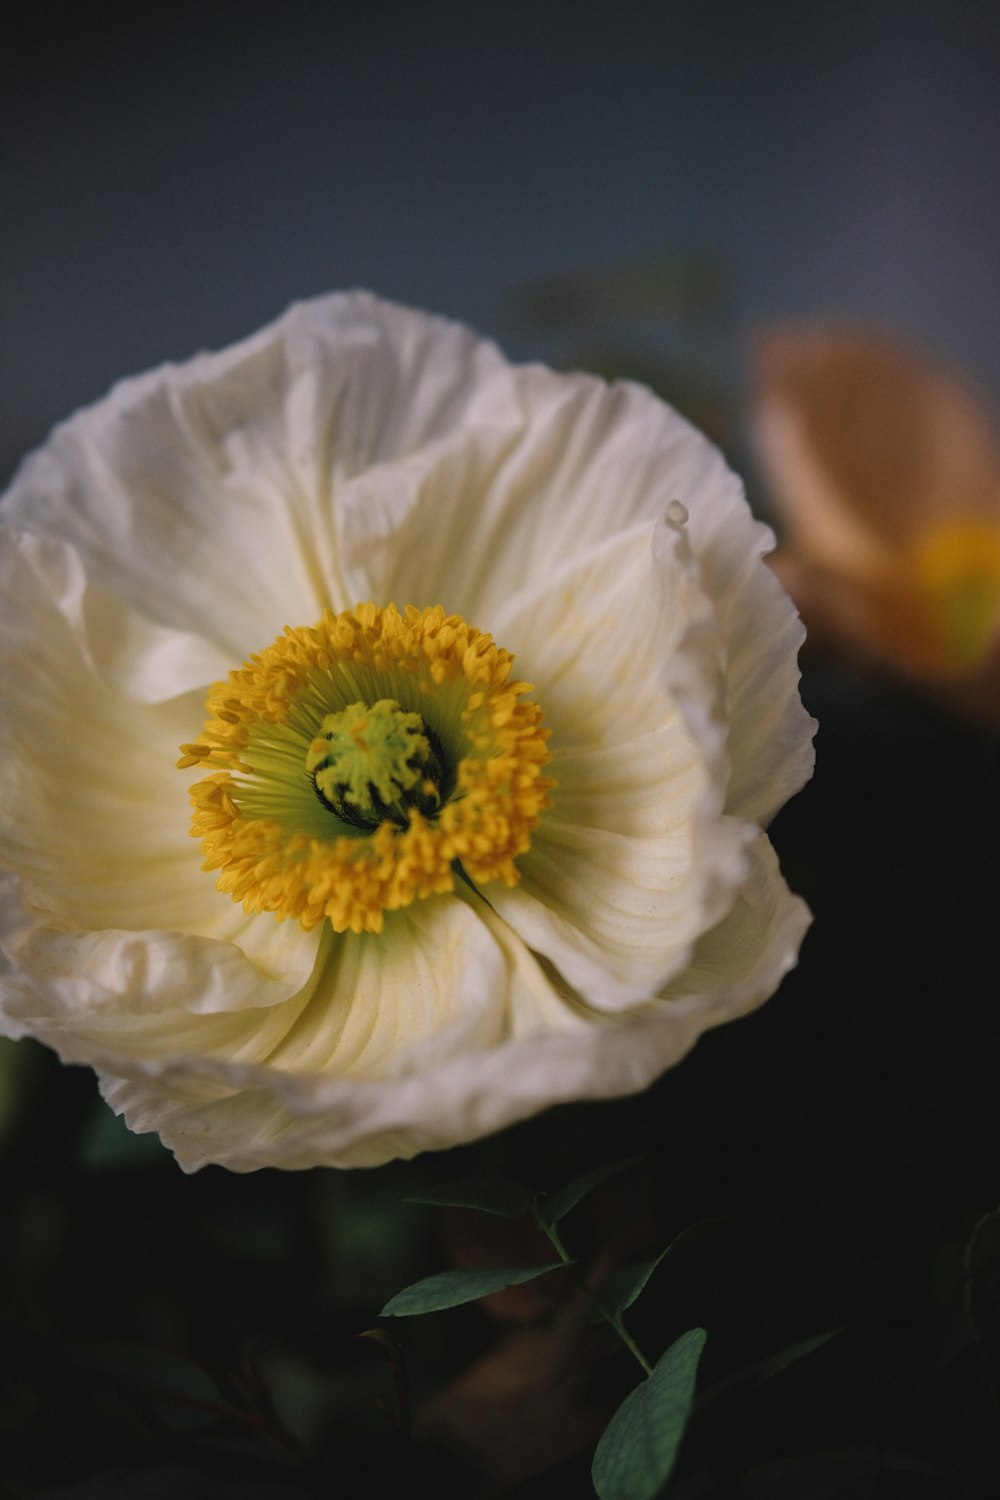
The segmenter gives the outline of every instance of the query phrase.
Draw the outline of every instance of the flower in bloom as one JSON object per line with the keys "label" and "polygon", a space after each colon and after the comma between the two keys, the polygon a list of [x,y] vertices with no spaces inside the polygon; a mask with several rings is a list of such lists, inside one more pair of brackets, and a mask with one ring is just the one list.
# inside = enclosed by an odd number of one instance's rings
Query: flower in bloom
{"label": "flower in bloom", "polygon": [[953,375],[883,337],[849,328],[789,328],[765,333],[757,350],[758,424],[762,454],[789,536],[774,564],[809,622],[811,637],[857,659],[893,671],[980,718],[1000,724],[1000,448],[992,422],[976,397]]}
{"label": "flower in bloom", "polygon": [[157,1130],[185,1168],[373,1164],[474,1138],[564,1099],[612,1097],[644,1088],[709,1028],[760,1004],[794,961],[809,916],[782,881],[764,826],[811,770],[811,727],[797,694],[798,617],[761,555],[772,545],[716,451],[644,388],[510,364],[465,328],[356,293],[307,302],[235,348],[121,383],[103,402],[70,418],[22,467],[2,504],[3,648],[3,1026],[97,1068],[104,1095],[136,1131]]}

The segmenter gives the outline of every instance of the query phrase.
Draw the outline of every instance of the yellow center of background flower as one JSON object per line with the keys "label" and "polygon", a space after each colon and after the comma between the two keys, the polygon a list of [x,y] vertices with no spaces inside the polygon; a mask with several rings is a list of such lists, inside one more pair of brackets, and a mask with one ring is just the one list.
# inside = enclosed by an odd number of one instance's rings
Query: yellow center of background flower
{"label": "yellow center of background flower", "polygon": [[972,519],[945,523],[920,535],[913,551],[914,574],[930,605],[936,639],[944,667],[970,670],[985,656],[995,636],[1000,605],[1000,534],[994,524]]}
{"label": "yellow center of background flower", "polygon": [[527,699],[531,684],[511,680],[513,657],[484,634],[437,606],[421,610],[366,604],[339,614],[329,612],[313,627],[292,628],[210,690],[209,717],[199,742],[183,746],[180,766],[203,765],[214,773],[192,787],[192,834],[202,840],[205,870],[219,870],[217,886],[251,911],[272,911],[277,918],[295,917],[307,930],[328,919],[336,931],[381,931],[385,913],[454,887],[457,870],[474,883],[518,883],[516,859],[526,851],[553,782],[541,772],[549,758],[539,705]]}

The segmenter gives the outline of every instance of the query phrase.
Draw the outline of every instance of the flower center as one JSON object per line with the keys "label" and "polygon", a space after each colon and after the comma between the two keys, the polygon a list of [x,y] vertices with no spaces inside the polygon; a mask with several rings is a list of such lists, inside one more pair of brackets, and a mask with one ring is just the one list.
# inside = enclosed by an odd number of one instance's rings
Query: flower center
{"label": "flower center", "polygon": [[427,729],[420,713],[403,711],[392,699],[383,699],[370,706],[360,702],[325,717],[305,759],[306,768],[321,803],[344,821],[370,831],[387,819],[405,828],[411,809],[416,808],[426,817],[434,817],[441,807],[441,788],[445,778],[440,745]]}
{"label": "flower center", "polygon": [[308,929],[327,919],[336,931],[380,931],[386,912],[453,888],[457,871],[474,883],[518,883],[517,857],[525,853],[553,783],[541,770],[549,758],[539,705],[526,698],[531,685],[511,680],[513,657],[484,634],[440,609],[366,605],[336,615],[329,611],[314,627],[286,628],[284,635],[213,687],[208,702],[209,718],[199,741],[182,747],[181,767],[200,764],[213,773],[192,787],[192,834],[202,840],[204,868],[219,871],[217,886],[249,910],[296,918]]}

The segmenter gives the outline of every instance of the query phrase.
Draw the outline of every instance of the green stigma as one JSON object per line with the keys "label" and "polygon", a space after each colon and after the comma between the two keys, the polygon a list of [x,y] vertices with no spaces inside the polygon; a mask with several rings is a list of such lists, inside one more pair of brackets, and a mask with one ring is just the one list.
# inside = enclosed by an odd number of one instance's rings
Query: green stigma
{"label": "green stigma", "polygon": [[360,701],[325,717],[306,757],[306,768],[321,803],[347,823],[367,831],[388,819],[405,827],[413,808],[430,818],[440,810],[444,770],[439,744],[418,713],[405,711],[393,699],[381,699],[370,706]]}

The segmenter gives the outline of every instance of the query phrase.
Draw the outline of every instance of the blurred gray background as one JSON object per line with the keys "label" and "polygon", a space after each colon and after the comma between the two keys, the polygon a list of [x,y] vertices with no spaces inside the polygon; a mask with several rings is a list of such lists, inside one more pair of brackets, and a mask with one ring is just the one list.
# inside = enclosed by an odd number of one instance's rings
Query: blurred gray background
{"label": "blurred gray background", "polygon": [[0,474],[75,406],[97,398],[118,376],[237,339],[306,295],[353,284],[464,319],[498,338],[511,356],[638,374],[669,388],[683,407],[738,407],[752,328],[775,319],[842,315],[899,331],[961,368],[1000,406],[1000,7],[995,3],[735,4],[690,0],[482,4],[452,0],[257,0],[131,5],[34,1],[7,7],[3,45],[0,303]]}

